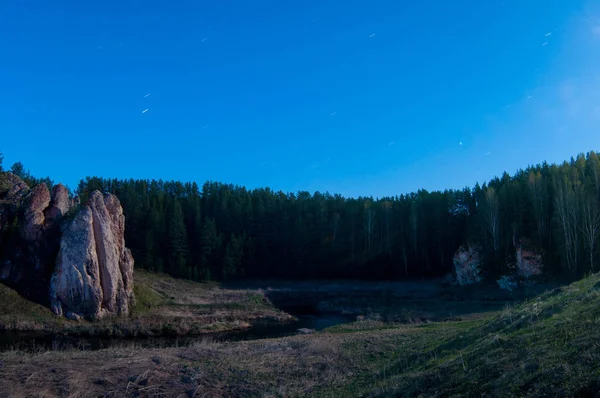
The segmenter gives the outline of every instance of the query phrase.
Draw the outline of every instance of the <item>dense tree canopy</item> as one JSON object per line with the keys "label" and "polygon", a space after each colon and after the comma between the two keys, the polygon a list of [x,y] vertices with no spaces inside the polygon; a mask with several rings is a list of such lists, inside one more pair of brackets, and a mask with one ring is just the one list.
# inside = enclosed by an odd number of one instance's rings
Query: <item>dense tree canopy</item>
{"label": "dense tree canopy", "polygon": [[169,272],[174,275],[196,279],[209,278],[262,277],[302,278],[325,277],[395,278],[435,276],[451,272],[453,255],[461,244],[472,243],[482,248],[487,274],[492,277],[512,272],[516,246],[523,241],[543,252],[547,272],[564,273],[576,276],[596,269],[600,227],[600,162],[597,153],[591,152],[559,165],[542,164],[518,171],[513,177],[506,174],[474,188],[429,192],[424,190],[404,195],[376,199],[369,197],[349,198],[318,192],[283,193],[265,189],[253,189],[214,182],[204,184],[140,180],[113,180],[90,178],[81,181],[77,191],[83,200],[93,188],[114,193],[121,199],[127,218],[127,240],[139,267]]}
{"label": "dense tree canopy", "polygon": [[[461,245],[470,244],[481,248],[486,275],[493,278],[513,272],[516,247],[523,242],[542,253],[547,273],[578,276],[598,269],[598,249],[600,245],[600,159],[595,151],[558,165],[536,165],[471,188],[430,192],[423,190],[414,193],[375,199],[371,197],[350,198],[318,192],[282,193],[265,188],[249,190],[243,187],[208,181],[201,187],[196,184],[169,181],[87,178],[80,182],[76,192],[84,204],[90,192],[95,189],[116,194],[121,201],[126,217],[126,240],[133,253],[137,267],[170,273],[175,276],[194,279],[268,278],[371,278],[384,279],[417,278],[442,275],[452,271],[454,253]],[[19,162],[11,169],[29,183],[51,183],[51,179],[35,180]]]}

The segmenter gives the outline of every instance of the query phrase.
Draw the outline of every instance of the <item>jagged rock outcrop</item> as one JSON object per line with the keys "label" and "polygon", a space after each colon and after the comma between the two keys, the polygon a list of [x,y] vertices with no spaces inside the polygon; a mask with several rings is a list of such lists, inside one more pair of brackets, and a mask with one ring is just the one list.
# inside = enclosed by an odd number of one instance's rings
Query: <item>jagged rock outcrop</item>
{"label": "jagged rock outcrop", "polygon": [[[108,315],[128,314],[134,302],[133,283],[133,258],[124,241],[125,221],[121,204],[114,195],[103,195],[97,191],[90,196],[88,205],[79,207],[79,198],[70,199],[68,189],[59,183],[50,192],[44,183],[30,189],[17,175],[6,173],[0,197],[0,229],[2,233],[3,245],[0,261],[0,281],[14,288],[26,298],[51,307],[55,312],[73,320],[78,320],[82,318],[95,319]],[[66,217],[72,208],[75,213]]]}
{"label": "jagged rock outcrop", "polygon": [[516,266],[518,275],[524,278],[528,278],[542,274],[543,268],[542,253],[531,248],[527,241],[522,241],[517,245],[516,252]]}
{"label": "jagged rock outcrop", "polygon": [[2,210],[7,212],[6,217],[9,221],[11,230],[5,229],[3,239],[6,246],[0,264],[0,280],[14,288],[27,298],[46,305],[49,300],[45,292],[47,288],[52,270],[60,235],[48,230],[45,213],[49,207],[51,200],[50,192],[45,184],[40,184],[30,190],[24,182],[16,176],[12,175],[8,178],[12,186],[3,201],[10,201],[11,205]]}
{"label": "jagged rock outcrop", "polygon": [[98,191],[94,191],[90,197],[88,205],[83,207],[67,227],[63,234],[54,272],[52,277],[50,290],[51,308],[56,314],[71,313],[90,319],[94,319],[113,314],[120,315],[129,313],[134,302],[133,285],[133,258],[130,251],[125,247],[124,234],[125,222],[122,208],[116,196],[109,194],[103,195]]}
{"label": "jagged rock outcrop", "polygon": [[22,199],[30,190],[30,188],[21,178],[14,174],[9,172],[6,175],[7,182],[9,186],[9,189],[4,199],[8,202],[16,203],[20,204]]}
{"label": "jagged rock outcrop", "polygon": [[17,212],[21,205],[25,196],[29,193],[30,189],[28,185],[20,178],[14,174],[10,173],[5,173],[6,183],[6,190],[0,193],[0,231],[5,230],[12,222],[17,213]]}
{"label": "jagged rock outcrop", "polygon": [[33,188],[26,199],[20,231],[21,232],[21,236],[25,241],[34,242],[40,239],[45,220],[44,210],[48,209],[51,199],[50,193],[46,184],[39,184]]}
{"label": "jagged rock outcrop", "polygon": [[480,251],[476,246],[468,245],[467,247],[463,246],[459,247],[453,258],[454,267],[457,281],[461,286],[470,284],[479,283],[482,279],[480,265],[481,267]]}
{"label": "jagged rock outcrop", "polygon": [[45,221],[44,225],[46,229],[47,228],[51,227],[57,220],[66,215],[72,206],[68,191],[62,184],[58,184],[53,187],[51,197],[51,202],[49,207],[44,211]]}

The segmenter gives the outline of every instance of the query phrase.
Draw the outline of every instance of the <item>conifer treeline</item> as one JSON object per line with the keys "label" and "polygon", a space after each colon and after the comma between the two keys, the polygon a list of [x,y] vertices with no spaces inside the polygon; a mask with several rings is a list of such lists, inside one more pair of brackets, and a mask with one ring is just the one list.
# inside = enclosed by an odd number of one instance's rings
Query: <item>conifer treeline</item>
{"label": "conifer treeline", "polygon": [[376,199],[366,197],[346,198],[336,195],[302,192],[291,194],[264,189],[249,189],[210,181],[199,187],[196,183],[88,178],[80,182],[77,191],[84,203],[92,189],[115,193],[121,201],[126,217],[126,239],[138,267],[193,279],[227,279],[241,277],[313,278],[317,277],[340,278],[347,277],[388,279],[436,276],[452,271],[452,257],[459,246],[468,242],[481,248],[485,271],[491,278],[513,272],[516,245],[524,241],[543,253],[547,273],[561,273],[577,277],[597,268],[600,226],[600,160],[595,151],[559,165],[540,164],[518,172],[512,177],[506,174],[481,186],[441,192],[420,191],[406,195]]}

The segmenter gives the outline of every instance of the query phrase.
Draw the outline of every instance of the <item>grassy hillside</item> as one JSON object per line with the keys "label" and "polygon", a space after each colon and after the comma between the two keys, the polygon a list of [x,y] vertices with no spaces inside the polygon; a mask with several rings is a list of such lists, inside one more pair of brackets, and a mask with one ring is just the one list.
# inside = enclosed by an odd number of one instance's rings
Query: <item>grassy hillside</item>
{"label": "grassy hillside", "polygon": [[[397,325],[369,320],[334,327],[320,333],[276,339],[222,343],[202,341],[187,347],[159,349],[115,348],[92,352],[69,351],[26,354],[14,351],[0,354],[0,389],[15,396],[103,394],[110,390],[114,396],[156,396],[165,395],[210,396],[322,396],[327,397],[380,396],[588,396],[600,389],[600,275],[594,275],[572,285],[551,291],[521,304],[504,308],[500,313],[464,321]],[[165,299],[160,286],[150,285],[162,297],[151,295],[150,301]]]}
{"label": "grassy hillside", "polygon": [[556,289],[520,305],[505,308],[501,314],[469,323],[430,324],[415,328],[418,337],[413,337],[376,359],[375,371],[353,381],[345,390],[353,395],[386,396],[392,395],[415,396],[420,394],[439,396],[466,394],[472,396],[558,396],[584,395],[600,391],[600,277],[596,275],[566,287]]}
{"label": "grassy hillside", "polygon": [[5,330],[26,330],[30,331],[41,330],[48,328],[58,327],[62,322],[62,320],[54,316],[48,308],[32,302],[25,299],[12,289],[0,283],[0,331]]}

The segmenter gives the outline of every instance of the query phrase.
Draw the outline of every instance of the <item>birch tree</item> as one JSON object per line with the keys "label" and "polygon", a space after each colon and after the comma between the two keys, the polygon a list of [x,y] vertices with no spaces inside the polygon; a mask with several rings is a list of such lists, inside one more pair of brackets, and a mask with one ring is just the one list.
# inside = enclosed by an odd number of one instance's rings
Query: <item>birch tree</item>
{"label": "birch tree", "polygon": [[497,253],[499,249],[499,202],[496,193],[495,189],[492,187],[488,187],[485,192],[485,198],[486,206],[485,213],[488,231],[491,236],[492,240],[492,244],[494,252]]}
{"label": "birch tree", "polygon": [[555,215],[562,240],[566,265],[569,270],[576,270],[578,255],[578,202],[572,185],[568,181],[560,180],[555,187]]}
{"label": "birch tree", "polygon": [[582,195],[583,199],[582,210],[582,218],[580,226],[585,244],[586,248],[588,252],[590,268],[591,272],[594,272],[594,258],[596,247],[596,242],[600,233],[600,213],[598,209],[598,202],[595,197],[588,195]]}
{"label": "birch tree", "polygon": [[531,200],[533,205],[533,209],[537,232],[542,242],[546,236],[547,227],[546,225],[544,209],[544,203],[545,191],[543,188],[543,183],[541,173],[531,171],[528,176],[528,189],[531,196]]}

